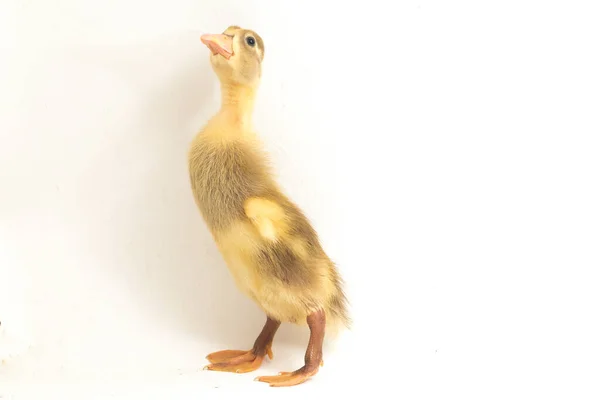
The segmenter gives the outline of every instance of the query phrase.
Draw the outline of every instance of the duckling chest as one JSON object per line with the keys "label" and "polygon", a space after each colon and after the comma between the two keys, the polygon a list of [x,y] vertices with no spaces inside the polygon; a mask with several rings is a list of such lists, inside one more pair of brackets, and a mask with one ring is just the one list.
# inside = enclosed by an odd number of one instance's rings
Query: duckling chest
{"label": "duckling chest", "polygon": [[232,223],[244,217],[244,202],[248,197],[259,196],[267,190],[267,183],[265,178],[261,160],[243,143],[232,143],[216,145],[206,140],[197,140],[192,144],[189,154],[188,163],[191,185],[195,200],[209,228],[220,230],[230,227]]}

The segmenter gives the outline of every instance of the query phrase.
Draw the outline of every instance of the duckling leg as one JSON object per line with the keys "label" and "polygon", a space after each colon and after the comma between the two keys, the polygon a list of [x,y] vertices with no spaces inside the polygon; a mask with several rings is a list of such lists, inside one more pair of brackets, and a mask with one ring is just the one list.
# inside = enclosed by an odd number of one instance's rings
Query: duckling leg
{"label": "duckling leg", "polygon": [[203,368],[206,370],[241,373],[251,372],[259,368],[266,354],[271,359],[274,357],[271,349],[272,342],[276,332],[280,325],[280,322],[267,317],[267,320],[261,332],[257,338],[252,349],[247,351],[243,350],[225,350],[212,353],[205,357],[212,363]]}
{"label": "duckling leg", "polygon": [[319,369],[319,367],[323,365],[322,348],[325,332],[325,313],[321,310],[308,316],[307,320],[310,330],[310,337],[305,357],[305,365],[301,368],[293,372],[282,372],[277,376],[259,376],[255,380],[268,383],[273,387],[290,386],[301,384],[317,373]]}

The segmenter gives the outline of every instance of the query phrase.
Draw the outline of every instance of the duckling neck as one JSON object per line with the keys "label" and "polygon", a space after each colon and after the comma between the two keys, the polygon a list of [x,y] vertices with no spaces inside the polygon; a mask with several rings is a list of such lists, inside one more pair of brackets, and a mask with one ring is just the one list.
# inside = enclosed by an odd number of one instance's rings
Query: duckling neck
{"label": "duckling neck", "polygon": [[222,103],[221,106],[221,112],[228,115],[230,118],[246,127],[250,127],[256,93],[256,88],[249,86],[245,86],[226,83],[222,83],[221,88]]}

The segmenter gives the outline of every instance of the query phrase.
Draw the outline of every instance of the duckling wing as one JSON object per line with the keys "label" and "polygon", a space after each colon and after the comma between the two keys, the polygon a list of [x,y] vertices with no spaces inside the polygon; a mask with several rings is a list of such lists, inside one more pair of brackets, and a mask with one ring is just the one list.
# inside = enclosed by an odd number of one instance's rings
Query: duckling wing
{"label": "duckling wing", "polygon": [[251,222],[263,240],[257,249],[258,264],[267,272],[291,284],[295,283],[304,284],[308,281],[313,281],[315,276],[318,276],[321,268],[316,267],[317,262],[327,258],[319,242],[318,236],[308,220],[297,206],[280,193],[273,193],[268,197],[249,197],[244,203],[244,213]]}
{"label": "duckling wing", "polygon": [[285,210],[279,204],[272,200],[259,197],[251,197],[244,202],[244,210],[246,215],[257,229],[262,237],[269,242],[274,242],[281,238],[285,233],[287,227]]}

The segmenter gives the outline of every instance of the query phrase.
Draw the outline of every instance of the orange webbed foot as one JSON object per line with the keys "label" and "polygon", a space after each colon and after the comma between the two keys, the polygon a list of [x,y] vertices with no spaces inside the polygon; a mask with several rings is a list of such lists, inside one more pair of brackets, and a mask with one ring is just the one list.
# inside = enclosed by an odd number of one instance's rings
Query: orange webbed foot
{"label": "orange webbed foot", "polygon": [[259,376],[254,380],[267,383],[272,387],[285,387],[297,385],[303,383],[309,379],[317,373],[319,369],[318,367],[314,368],[310,368],[305,366],[293,372],[282,372],[278,375],[274,376]]}
{"label": "orange webbed foot", "polygon": [[[204,370],[219,371],[224,372],[245,373],[255,371],[262,365],[265,355],[258,355],[252,350],[245,351],[243,350],[224,350],[209,354],[206,358],[210,361],[210,364],[204,367]],[[271,360],[273,356],[270,344],[266,348],[266,354]]]}
{"label": "orange webbed foot", "polygon": [[224,351],[219,351],[208,354],[205,358],[211,363],[220,363],[240,356],[244,355],[249,352],[245,350],[222,350]]}

